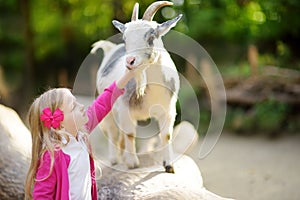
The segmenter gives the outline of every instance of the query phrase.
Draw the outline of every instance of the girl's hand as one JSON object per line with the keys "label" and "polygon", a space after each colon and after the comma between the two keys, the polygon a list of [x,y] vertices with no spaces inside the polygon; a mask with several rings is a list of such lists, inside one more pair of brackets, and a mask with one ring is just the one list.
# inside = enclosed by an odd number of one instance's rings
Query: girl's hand
{"label": "girl's hand", "polygon": [[118,80],[116,81],[116,85],[119,89],[123,89],[129,81],[130,80],[133,78],[134,74],[134,70],[126,70],[125,74]]}

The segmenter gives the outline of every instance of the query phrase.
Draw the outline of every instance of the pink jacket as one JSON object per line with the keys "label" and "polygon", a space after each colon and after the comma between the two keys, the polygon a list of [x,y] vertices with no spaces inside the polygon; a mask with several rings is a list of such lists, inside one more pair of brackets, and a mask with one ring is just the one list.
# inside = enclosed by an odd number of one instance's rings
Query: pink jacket
{"label": "pink jacket", "polygon": [[[42,181],[36,181],[34,186],[33,193],[33,199],[40,199],[44,200],[48,199],[63,200],[70,200],[69,190],[68,167],[70,163],[70,156],[66,154],[60,149],[54,153],[54,159],[55,159],[52,172],[49,176],[51,162],[50,153],[48,150],[43,155],[36,173],[36,179]],[[104,118],[111,109],[113,104],[120,95],[124,93],[124,89],[118,89],[115,82],[107,88],[104,91],[93,103],[87,110],[88,121],[86,125],[86,129],[90,132],[94,129],[97,124]],[[91,191],[93,200],[97,200],[97,190],[95,178],[95,173],[94,160],[90,154],[90,166],[91,172],[92,186]]]}

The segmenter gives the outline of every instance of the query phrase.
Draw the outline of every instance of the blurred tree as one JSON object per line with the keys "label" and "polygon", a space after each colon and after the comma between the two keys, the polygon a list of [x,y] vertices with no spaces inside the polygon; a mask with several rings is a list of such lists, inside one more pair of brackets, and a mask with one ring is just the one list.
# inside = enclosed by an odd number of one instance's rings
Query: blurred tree
{"label": "blurred tree", "polygon": [[30,100],[33,95],[33,91],[35,80],[36,75],[35,74],[36,72],[34,60],[33,38],[31,22],[30,1],[32,0],[22,0],[24,1],[20,1],[21,12],[22,12],[23,25],[24,31],[23,29],[24,45],[24,74],[22,77],[21,84],[22,82],[22,88],[21,88],[17,91],[20,96],[20,98],[26,102]]}
{"label": "blurred tree", "polygon": [[[71,86],[77,71],[88,52],[92,43],[100,39],[105,39],[118,32],[111,24],[112,19],[117,19],[122,22],[126,22],[130,20],[133,6],[136,0],[50,0],[24,0],[20,1],[14,0],[0,0],[0,63],[3,67],[4,72],[12,91],[21,91],[28,95],[40,93],[47,87],[62,86]],[[284,67],[299,68],[299,60],[297,53],[300,49],[299,45],[300,41],[300,22],[298,18],[300,11],[300,0],[275,0],[271,1],[255,0],[173,0],[174,6],[164,8],[153,18],[159,22],[172,18],[181,12],[185,15],[175,29],[192,37],[205,47],[212,55],[215,60],[221,58],[224,63],[248,58],[246,52],[249,44],[253,44],[258,47],[259,53],[269,53],[279,59],[278,63]],[[153,0],[140,0],[140,19],[147,6],[154,1]],[[18,102],[10,104],[28,106],[28,100],[19,103],[23,98],[14,98]],[[63,83],[59,83],[58,74],[65,77]]]}
{"label": "blurred tree", "polygon": [[[262,51],[268,51],[280,57],[288,57],[292,62],[291,58],[297,58],[297,52],[300,50],[298,45],[300,38],[300,21],[295,19],[299,16],[300,10],[300,1],[294,0],[289,0],[285,1],[281,0],[268,1],[258,0],[216,0],[210,1],[190,0],[186,0],[182,10],[186,15],[186,23],[188,28],[186,32],[198,41],[206,41],[204,42],[221,46],[225,43],[237,44],[240,46],[247,45],[252,43],[259,46]],[[283,67],[298,67],[291,65]]]}
{"label": "blurred tree", "polygon": [[[8,88],[8,95],[11,95],[11,90],[17,90],[20,86],[22,82],[22,75],[25,74],[25,62],[26,56],[23,51],[25,44],[23,28],[25,19],[22,19],[22,15],[18,1],[14,0],[8,1],[0,0],[0,64],[4,73]],[[17,98],[6,98],[5,103],[10,106],[17,106],[18,102],[22,98],[23,92],[22,94],[18,94]]]}

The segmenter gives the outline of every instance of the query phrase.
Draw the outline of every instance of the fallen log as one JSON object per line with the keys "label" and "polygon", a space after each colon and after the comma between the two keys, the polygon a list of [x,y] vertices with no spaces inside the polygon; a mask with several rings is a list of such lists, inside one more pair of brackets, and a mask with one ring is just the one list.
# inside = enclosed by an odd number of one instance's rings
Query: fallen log
{"label": "fallen log", "polygon": [[271,100],[292,105],[300,105],[300,78],[293,77],[289,78],[285,76],[274,75],[264,74],[266,75],[255,76],[247,78],[237,81],[233,84],[230,80],[225,82],[227,101],[229,104],[233,104],[248,105],[250,106],[263,101],[267,100]]}

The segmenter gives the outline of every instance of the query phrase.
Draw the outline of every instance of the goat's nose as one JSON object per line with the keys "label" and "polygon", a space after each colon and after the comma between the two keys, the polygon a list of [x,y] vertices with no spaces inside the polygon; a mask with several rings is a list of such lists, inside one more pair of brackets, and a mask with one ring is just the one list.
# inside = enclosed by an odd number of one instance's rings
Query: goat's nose
{"label": "goat's nose", "polygon": [[128,56],[126,59],[127,65],[131,66],[134,65],[135,59],[136,58],[132,56]]}

